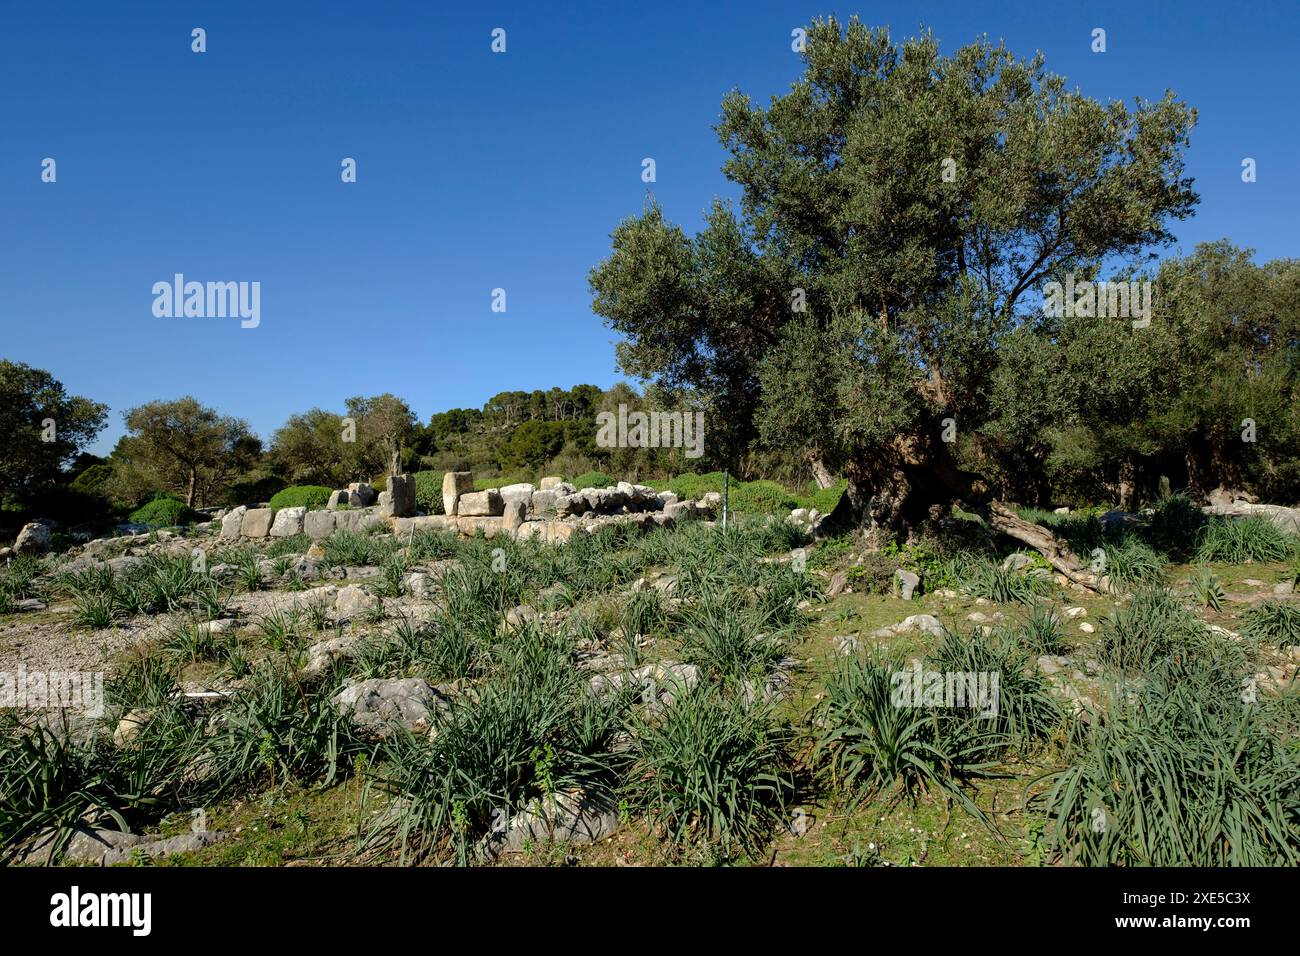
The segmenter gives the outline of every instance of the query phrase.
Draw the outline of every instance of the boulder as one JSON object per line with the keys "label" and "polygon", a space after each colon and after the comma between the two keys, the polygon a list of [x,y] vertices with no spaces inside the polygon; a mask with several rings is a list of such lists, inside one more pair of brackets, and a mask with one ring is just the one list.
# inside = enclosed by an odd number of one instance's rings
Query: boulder
{"label": "boulder", "polygon": [[339,589],[335,601],[335,608],[340,618],[351,619],[373,609],[379,604],[379,600],[369,591],[358,585],[349,585]]}
{"label": "boulder", "polygon": [[379,495],[379,513],[386,517],[409,517],[414,515],[416,510],[416,498],[414,477],[408,474],[389,477],[387,490]]}
{"label": "boulder", "polygon": [[504,508],[504,502],[499,491],[495,489],[489,489],[481,492],[473,492],[461,495],[459,499],[456,512],[458,516],[476,517],[499,516],[503,514]]}
{"label": "boulder", "polygon": [[45,524],[38,522],[32,522],[24,525],[20,531],[13,547],[14,553],[22,555],[40,555],[46,553],[50,546],[50,530]]}
{"label": "boulder", "polygon": [[377,496],[375,491],[368,482],[355,482],[348,485],[349,503],[355,507],[368,507],[374,504]]}
{"label": "boulder", "polygon": [[224,539],[235,539],[240,536],[243,517],[248,510],[247,506],[241,505],[228,512],[221,520],[220,537]]}
{"label": "boulder", "polygon": [[555,489],[564,482],[563,478],[558,476],[548,476],[542,478],[540,484],[540,490],[550,491]]}
{"label": "boulder", "polygon": [[540,489],[532,493],[529,502],[529,514],[537,517],[553,514],[559,493],[554,489]]}
{"label": "boulder", "polygon": [[483,858],[492,859],[504,853],[520,853],[532,846],[558,840],[573,845],[590,844],[609,837],[617,831],[619,824],[618,809],[608,801],[593,799],[578,788],[535,799],[507,821],[500,822],[484,839],[478,851]]}
{"label": "boulder", "polygon": [[276,512],[269,532],[270,537],[290,537],[302,533],[304,521],[307,510],[305,506],[298,506],[282,509]]}
{"label": "boulder", "polygon": [[528,501],[521,498],[516,497],[505,500],[502,521],[502,530],[509,533],[515,533],[526,520],[528,512]]}
{"label": "boulder", "polygon": [[898,569],[895,574],[895,590],[897,595],[905,600],[912,600],[921,583],[920,577],[913,572],[902,569]]}
{"label": "boulder", "polygon": [[311,511],[304,514],[303,530],[306,535],[314,540],[320,540],[328,537],[336,528],[336,516],[334,511]]}
{"label": "boulder", "polygon": [[473,477],[472,472],[448,472],[444,475],[442,492],[444,508],[444,513],[450,517],[458,514],[458,504],[461,496],[473,491]]}
{"label": "boulder", "polygon": [[332,492],[326,506],[328,511],[334,511],[345,506],[350,506],[350,498],[348,490],[337,490]]}
{"label": "boulder", "polygon": [[272,525],[275,513],[274,509],[266,508],[246,510],[241,521],[241,536],[248,538],[264,538],[269,535]]}
{"label": "boulder", "polygon": [[389,679],[380,678],[361,681],[343,688],[333,700],[341,715],[348,716],[357,728],[369,737],[383,738],[400,727],[416,733],[426,734],[432,729],[437,712],[449,706],[447,698],[421,678]]}

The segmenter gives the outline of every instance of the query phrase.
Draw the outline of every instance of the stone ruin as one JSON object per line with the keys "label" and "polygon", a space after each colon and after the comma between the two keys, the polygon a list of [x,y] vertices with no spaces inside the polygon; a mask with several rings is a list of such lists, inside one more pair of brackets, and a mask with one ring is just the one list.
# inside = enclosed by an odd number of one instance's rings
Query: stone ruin
{"label": "stone ruin", "polygon": [[680,500],[673,492],[659,492],[647,486],[623,482],[607,488],[577,488],[558,477],[544,477],[538,486],[524,482],[475,492],[472,472],[448,472],[444,477],[442,496],[445,515],[418,515],[414,476],[407,474],[389,477],[387,490],[377,494],[369,484],[359,481],[332,493],[325,510],[311,511],[302,506],[282,509],[237,507],[220,515],[221,537],[258,539],[288,537],[302,533],[317,541],[339,530],[361,531],[384,525],[400,535],[420,530],[453,530],[465,536],[506,534],[523,539],[536,537],[548,543],[567,541],[575,531],[592,531],[611,523],[630,523],[646,529],[655,525],[672,525],[681,518],[713,518],[721,504],[721,495],[711,491],[699,500]]}

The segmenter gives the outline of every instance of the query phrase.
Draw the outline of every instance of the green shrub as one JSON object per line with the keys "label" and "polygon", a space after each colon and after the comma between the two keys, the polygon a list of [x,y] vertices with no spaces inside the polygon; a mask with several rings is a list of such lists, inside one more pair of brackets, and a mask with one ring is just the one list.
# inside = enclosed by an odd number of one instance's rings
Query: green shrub
{"label": "green shrub", "polygon": [[739,513],[774,514],[787,513],[797,506],[794,498],[784,486],[768,479],[742,483],[732,482],[728,491],[729,509]]}
{"label": "green shrub", "polygon": [[1289,646],[1300,646],[1300,605],[1272,600],[1263,602],[1248,610],[1244,616],[1241,628],[1242,635],[1262,645],[1266,644],[1281,648]]}
{"label": "green shrub", "polygon": [[1185,494],[1180,493],[1161,497],[1156,503],[1148,531],[1152,546],[1175,561],[1184,561],[1196,551],[1205,519],[1204,512]]}
{"label": "green shrub", "polygon": [[316,485],[297,485],[287,487],[279,491],[270,499],[269,506],[275,509],[281,509],[293,507],[306,507],[310,510],[319,510],[324,509],[334,489]]}
{"label": "green shrub", "polygon": [[672,844],[708,847],[725,860],[740,852],[755,858],[784,818],[794,793],[789,729],[778,723],[769,707],[751,706],[710,686],[681,696],[659,717],[645,716],[636,727],[636,761],[631,772],[627,800],[633,808],[644,811],[662,827]]}
{"label": "green shrub", "polygon": [[1288,556],[1295,545],[1295,539],[1270,520],[1259,516],[1236,518],[1216,516],[1205,527],[1196,559],[1202,562],[1218,561],[1242,564],[1248,560],[1263,561],[1281,560]]}
{"label": "green shrub", "polygon": [[1153,586],[1162,582],[1165,573],[1163,560],[1152,548],[1133,535],[1125,535],[1117,542],[1103,545],[1104,560],[1103,573],[1110,577],[1111,581],[1128,589],[1143,586]]}
{"label": "green shrub", "polygon": [[916,799],[926,792],[941,791],[990,828],[990,820],[962,787],[966,781],[992,775],[996,760],[1010,741],[981,720],[954,722],[943,718],[937,708],[898,705],[894,688],[908,677],[902,656],[856,655],[843,659],[828,684],[813,725],[820,728],[813,759],[829,775],[831,782],[853,806],[880,794],[894,793]]}
{"label": "green shrub", "polygon": [[895,577],[899,564],[896,558],[882,552],[870,552],[862,556],[860,562],[847,569],[846,578],[856,592],[880,595],[887,595],[893,592]]}
{"label": "green shrub", "polygon": [[1188,580],[1189,587],[1192,595],[1199,605],[1214,611],[1220,610],[1222,603],[1226,598],[1225,592],[1219,579],[1208,567],[1199,567],[1194,569]]}
{"label": "green shrub", "polygon": [[575,477],[571,483],[578,489],[589,488],[606,488],[617,484],[617,480],[607,474],[597,471],[591,471]]}
{"label": "green shrub", "polygon": [[1166,589],[1147,588],[1137,592],[1128,604],[1118,606],[1101,624],[1102,640],[1100,654],[1103,661],[1120,670],[1128,672],[1145,671],[1162,658],[1179,651],[1195,651],[1206,632],[1202,622]]}
{"label": "green shrub", "polygon": [[442,488],[445,473],[440,471],[421,471],[414,475],[417,505],[427,514],[445,514],[442,494]]}
{"label": "green shrub", "polygon": [[1029,789],[1042,792],[1041,808],[1048,821],[1048,844],[1064,862],[1089,866],[1296,866],[1300,861],[1300,805],[1295,786],[1300,773],[1296,753],[1267,725],[1263,709],[1240,700],[1240,679],[1217,663],[1193,659],[1161,665],[1146,691],[1118,695],[1107,710],[1099,712],[1073,765],[1034,780]]}
{"label": "green shrub", "polygon": [[202,517],[179,500],[171,497],[160,497],[149,502],[131,514],[130,522],[160,528],[190,524]]}

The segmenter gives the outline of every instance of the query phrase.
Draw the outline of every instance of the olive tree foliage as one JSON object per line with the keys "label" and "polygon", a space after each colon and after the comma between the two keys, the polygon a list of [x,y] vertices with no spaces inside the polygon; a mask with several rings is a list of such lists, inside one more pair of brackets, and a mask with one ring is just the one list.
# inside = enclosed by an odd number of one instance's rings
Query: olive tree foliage
{"label": "olive tree foliage", "polygon": [[1195,113],[1169,93],[1157,102],[1101,103],[1071,89],[1037,57],[1025,60],[983,38],[945,57],[929,32],[896,44],[886,30],[827,19],[809,27],[802,77],[763,108],[738,91],[724,98],[718,134],[728,153],[722,172],[742,189],[738,208],[715,201],[702,232],[692,237],[666,220],[657,204],[616,226],[610,255],[590,273],[595,309],[623,337],[617,357],[626,372],[709,394],[718,410],[762,439],[849,478],[845,509],[857,522],[888,536],[955,500],[985,501],[993,490],[981,468],[983,427],[999,413],[993,384],[1004,339],[1034,320],[1044,284],[1070,273],[1095,274],[1104,264],[1141,262],[1150,248],[1169,242],[1168,221],[1188,216],[1197,202],[1182,161]]}
{"label": "olive tree foliage", "polygon": [[84,397],[68,394],[63,385],[44,370],[6,359],[0,361],[0,499],[23,499],[59,481],[63,469],[105,427],[107,406]]}
{"label": "olive tree foliage", "polygon": [[996,413],[984,427],[985,449],[1001,463],[1001,491],[1020,500],[1042,498],[1031,485],[1046,482],[1084,498],[1104,494],[1126,507],[1156,495],[1160,477],[1203,494],[1219,487],[1252,490],[1273,500],[1300,498],[1300,262],[1288,259],[1255,265],[1250,252],[1222,241],[1198,246],[1191,256],[1166,259],[1153,277],[1152,323],[1141,330],[1119,330],[1113,322],[1081,317],[1043,318],[1004,338],[992,387]]}
{"label": "olive tree foliage", "polygon": [[261,456],[261,443],[243,419],[223,415],[188,396],[175,400],[150,402],[126,411],[123,415],[127,431],[113,451],[115,495],[120,501],[142,496],[150,490],[163,490],[179,494],[191,508],[212,504],[232,480],[249,469]]}

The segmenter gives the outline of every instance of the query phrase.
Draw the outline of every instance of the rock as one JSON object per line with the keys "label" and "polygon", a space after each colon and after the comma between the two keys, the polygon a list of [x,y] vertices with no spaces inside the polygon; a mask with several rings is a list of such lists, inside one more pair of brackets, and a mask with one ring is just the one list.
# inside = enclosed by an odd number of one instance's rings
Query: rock
{"label": "rock", "polygon": [[333,511],[327,510],[325,511],[309,511],[304,515],[303,524],[303,532],[315,542],[330,536],[336,528],[336,516]]}
{"label": "rock", "polygon": [[812,822],[812,817],[801,809],[796,809],[793,814],[791,821],[788,827],[790,834],[798,838],[806,835],[811,827]]}
{"label": "rock", "polygon": [[936,617],[927,614],[911,615],[891,628],[896,634],[910,630],[919,630],[934,636],[943,636],[944,630],[941,622]]}
{"label": "rock", "polygon": [[457,512],[458,516],[481,517],[502,515],[504,510],[504,503],[499,491],[495,489],[489,489],[481,492],[472,492],[460,495]]}
{"label": "rock", "polygon": [[843,635],[835,637],[835,645],[837,654],[841,656],[851,656],[859,650],[860,646],[860,642],[857,636],[853,635]]}
{"label": "rock", "polygon": [[379,495],[379,513],[386,517],[410,517],[415,514],[416,508],[415,484],[413,476],[406,474],[388,477],[388,489]]}
{"label": "rock", "polygon": [[290,537],[302,533],[304,521],[307,510],[305,505],[281,509],[275,513],[269,532],[270,537]]}
{"label": "rock", "polygon": [[14,553],[21,555],[43,555],[50,549],[50,529],[44,524],[40,522],[31,522],[24,525],[20,531],[13,546]]}
{"label": "rock", "polygon": [[1081,617],[1086,617],[1088,612],[1086,608],[1080,606],[1076,607],[1069,607],[1064,610],[1064,614],[1067,619],[1073,619]]}
{"label": "rock", "polygon": [[344,507],[350,507],[349,498],[349,493],[344,489],[333,491],[328,499],[326,507],[328,511],[334,511]]}
{"label": "rock", "polygon": [[1059,507],[1053,510],[1053,514],[1058,515],[1068,515],[1072,512],[1069,507]]}
{"label": "rock", "polygon": [[508,500],[512,498],[521,498],[528,499],[536,490],[535,486],[530,483],[517,483],[508,485],[499,489],[501,495],[503,499]]}
{"label": "rock", "polygon": [[555,489],[540,489],[532,493],[529,500],[529,514],[535,516],[542,516],[553,514],[556,509],[556,502],[560,493]]}
{"label": "rock", "polygon": [[479,855],[486,859],[492,859],[504,853],[520,853],[532,846],[554,841],[577,845],[590,844],[611,836],[619,828],[619,818],[616,807],[604,800],[595,800],[580,789],[572,789],[533,800],[520,812],[491,831],[479,846]]}
{"label": "rock", "polygon": [[921,580],[917,574],[900,568],[895,574],[895,594],[905,600],[911,601],[916,591],[920,586]]}
{"label": "rock", "polygon": [[985,614],[981,612],[973,612],[967,615],[966,619],[972,622],[981,624],[990,621],[990,618]]}
{"label": "rock", "polygon": [[526,604],[512,608],[507,613],[506,620],[507,630],[512,631],[517,630],[537,617],[537,611],[531,606]]}
{"label": "rock", "polygon": [[432,580],[430,575],[418,571],[407,575],[403,580],[403,586],[407,593],[414,597],[422,599],[429,597],[432,592]]}
{"label": "rock", "polygon": [[545,491],[554,490],[560,485],[564,483],[563,477],[555,476],[548,476],[541,479],[539,489]]}
{"label": "rock", "polygon": [[517,531],[527,518],[528,510],[528,501],[522,498],[517,497],[505,500],[503,507],[502,528],[506,531],[512,533]]}
{"label": "rock", "polygon": [[203,622],[197,625],[196,631],[201,634],[215,635],[229,633],[238,629],[239,625],[238,620],[234,619],[225,618]]}
{"label": "rock", "polygon": [[1257,579],[1246,578],[1248,579],[1243,579],[1242,584],[1253,587],[1260,587],[1265,586],[1265,582]]}
{"label": "rock", "polygon": [[33,612],[45,610],[47,608],[46,604],[37,599],[28,598],[20,600],[15,603],[14,607],[17,612]]}
{"label": "rock", "polygon": [[1033,560],[1029,555],[1019,552],[1008,555],[1002,564],[1003,570],[1014,571],[1020,571],[1032,566]]}
{"label": "rock", "polygon": [[342,715],[349,716],[353,724],[366,735],[376,738],[385,737],[399,727],[420,734],[426,734],[432,729],[437,711],[448,708],[449,703],[435,688],[419,677],[400,679],[370,679],[346,686],[335,696],[334,703]]}
{"label": "rock", "polygon": [[221,520],[220,537],[224,539],[235,539],[240,536],[243,517],[248,510],[247,506],[241,505],[228,512]]}
{"label": "rock", "polygon": [[473,477],[472,472],[447,472],[444,476],[442,493],[443,497],[444,513],[449,516],[454,516],[458,514],[458,503],[461,496],[473,492]]}
{"label": "rock", "polygon": [[107,851],[100,860],[101,865],[107,866],[115,864],[128,862],[138,857],[151,858],[163,858],[185,852],[194,852],[225,838],[227,834],[221,832],[204,830],[186,833],[171,837],[159,837],[155,839],[144,838],[138,843],[132,845],[116,847]]}
{"label": "rock", "polygon": [[242,537],[251,538],[264,538],[269,535],[273,522],[275,511],[269,508],[248,509],[242,517],[240,533]]}
{"label": "rock", "polygon": [[1290,581],[1286,581],[1273,586],[1272,593],[1282,595],[1294,593],[1294,582]]}
{"label": "rock", "polygon": [[835,573],[832,577],[826,592],[827,598],[832,598],[837,596],[844,591],[847,586],[847,574],[843,571]]}
{"label": "rock", "polygon": [[119,747],[124,747],[134,740],[155,714],[152,708],[137,708],[126,713],[119,721],[113,735],[113,743]]}
{"label": "rock", "polygon": [[351,656],[363,642],[363,635],[346,635],[318,642],[307,649],[307,661],[303,669],[304,676],[313,677],[325,672],[334,662]]}
{"label": "rock", "polygon": [[1066,657],[1058,655],[1042,655],[1037,658],[1037,665],[1039,670],[1045,675],[1049,675],[1068,670],[1071,666],[1070,660]]}
{"label": "rock", "polygon": [[1095,628],[1092,624],[1085,621],[1079,624],[1079,629],[1081,632],[1090,634],[1095,632]]}
{"label": "rock", "polygon": [[359,585],[349,585],[339,589],[335,601],[335,610],[342,619],[352,619],[365,613],[379,606],[379,599],[367,590]]}
{"label": "rock", "polygon": [[377,495],[372,486],[367,482],[356,482],[348,485],[349,499],[350,506],[363,508],[369,507],[375,503]]}

